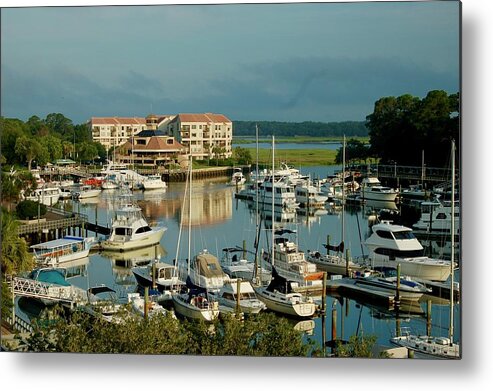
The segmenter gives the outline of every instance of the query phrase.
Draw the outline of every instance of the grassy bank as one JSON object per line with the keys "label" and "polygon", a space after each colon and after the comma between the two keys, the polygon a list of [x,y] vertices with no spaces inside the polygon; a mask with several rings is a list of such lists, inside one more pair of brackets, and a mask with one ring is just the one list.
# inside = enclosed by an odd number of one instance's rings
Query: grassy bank
{"label": "grassy bank", "polygon": [[[282,161],[296,167],[305,166],[335,165],[334,164],[337,151],[322,149],[284,149],[275,151],[275,159],[276,163]],[[261,164],[270,165],[272,161],[271,149],[259,149],[259,163]],[[256,148],[247,148],[250,152],[253,159],[256,159]]]}
{"label": "grassy bank", "polygon": [[[322,137],[300,136],[296,136],[294,137],[276,137],[276,143],[307,143],[338,142],[342,143],[343,137]],[[255,138],[248,136],[242,136],[238,137],[233,137],[233,144],[245,144],[255,142]],[[359,137],[355,136],[355,137],[346,138],[346,140],[352,139],[356,139],[364,143],[369,143],[369,136]],[[258,142],[271,142],[273,138],[267,137],[260,137]]]}

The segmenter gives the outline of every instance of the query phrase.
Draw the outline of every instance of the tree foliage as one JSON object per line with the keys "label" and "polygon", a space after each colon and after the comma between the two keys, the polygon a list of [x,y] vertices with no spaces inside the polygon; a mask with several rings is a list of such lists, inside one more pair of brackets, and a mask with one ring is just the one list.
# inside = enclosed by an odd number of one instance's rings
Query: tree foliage
{"label": "tree foliage", "polygon": [[314,122],[310,121],[300,122],[256,121],[234,121],[234,134],[238,136],[254,136],[256,127],[258,124],[259,136],[269,136],[271,135],[293,137],[291,136],[303,136],[326,137],[335,136],[340,137],[344,135],[349,136],[367,136],[368,132],[364,122],[351,121],[339,122]]}
{"label": "tree foliage", "polygon": [[252,163],[252,157],[250,152],[248,149],[240,147],[236,147],[233,151],[233,157],[237,164],[243,165],[247,165]]}
{"label": "tree foliage", "polygon": [[40,203],[36,201],[28,200],[23,200],[16,205],[16,214],[19,219],[31,219],[38,216],[38,210],[40,216],[45,216],[47,209],[45,205]]}
{"label": "tree foliage", "polygon": [[429,92],[425,98],[419,99],[408,94],[397,97],[385,97],[378,100],[375,104],[373,113],[367,116],[366,125],[369,129],[370,141],[372,153],[380,158],[383,163],[395,162],[402,165],[421,165],[422,154],[424,150],[426,165],[442,167],[448,162],[451,138],[459,142],[459,93],[449,95],[444,91],[435,91]]}
{"label": "tree foliage", "polygon": [[[346,163],[350,163],[352,161],[366,161],[370,156],[370,147],[359,140],[355,139],[350,139],[346,144],[345,157]],[[336,164],[341,164],[343,160],[343,147],[338,149],[335,161]]]}
{"label": "tree foliage", "polygon": [[1,267],[2,273],[11,274],[31,270],[34,265],[33,257],[29,253],[28,247],[26,241],[18,235],[18,228],[19,222],[13,217],[14,216],[2,207],[1,212]]}
{"label": "tree foliage", "polygon": [[166,315],[153,316],[146,320],[142,318],[122,313],[124,322],[112,323],[90,317],[87,313],[75,312],[70,318],[46,313],[34,323],[34,331],[27,341],[30,351],[41,352],[122,353],[149,354],[214,355],[275,356],[308,356],[310,346],[303,343],[302,334],[294,329],[286,319],[280,319],[272,314],[263,313],[240,322],[231,315],[212,323],[181,321]]}

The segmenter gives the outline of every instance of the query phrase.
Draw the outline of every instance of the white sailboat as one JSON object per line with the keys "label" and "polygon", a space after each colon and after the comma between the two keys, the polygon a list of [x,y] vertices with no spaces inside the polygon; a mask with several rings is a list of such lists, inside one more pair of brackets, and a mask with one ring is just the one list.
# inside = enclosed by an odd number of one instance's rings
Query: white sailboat
{"label": "white sailboat", "polygon": [[[390,343],[400,346],[405,347],[423,355],[439,358],[445,358],[456,359],[460,358],[460,348],[459,344],[454,342],[454,254],[455,240],[454,242],[455,222],[452,218],[450,231],[451,235],[451,244],[452,250],[450,268],[450,294],[449,333],[448,338],[444,337],[429,336],[425,335],[423,336],[412,334],[407,332],[403,335],[394,337],[390,339]],[[453,139],[451,148],[452,174],[452,200],[451,204],[452,212],[452,216],[454,216],[455,198],[455,142]]]}
{"label": "white sailboat", "polygon": [[[254,288],[258,298],[265,303],[268,309],[285,315],[306,318],[314,316],[317,307],[311,298],[302,296],[301,293],[294,292],[289,281],[279,275],[275,268],[275,259],[274,255],[275,251],[274,208],[274,198],[271,199],[272,215],[272,245],[271,254],[272,274],[273,278],[267,287],[261,286],[255,286]],[[274,136],[272,136],[272,166],[274,170]]]}
{"label": "white sailboat", "polygon": [[[193,283],[190,277],[191,271],[190,267],[191,257],[191,221],[192,205],[191,201],[192,181],[192,157],[190,154],[190,160],[187,184],[189,188],[189,212],[188,235],[188,257],[187,262],[188,276],[186,279],[186,289],[179,292],[173,292],[172,299],[176,313],[186,318],[210,322],[218,318],[219,314],[219,302],[213,296],[209,295],[206,289]],[[178,259],[181,234],[183,223],[183,212],[182,215],[178,240],[176,259]],[[185,195],[186,197],[186,188]]]}

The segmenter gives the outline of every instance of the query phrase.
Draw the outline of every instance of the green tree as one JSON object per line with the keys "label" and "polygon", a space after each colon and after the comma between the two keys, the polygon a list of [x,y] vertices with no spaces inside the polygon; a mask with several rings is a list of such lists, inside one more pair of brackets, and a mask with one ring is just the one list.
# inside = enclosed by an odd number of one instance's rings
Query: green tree
{"label": "green tree", "polygon": [[27,136],[27,132],[25,126],[23,122],[17,119],[7,119],[3,117],[0,117],[1,145],[2,154],[8,164],[13,164],[22,162],[22,159],[18,155],[15,150],[16,141],[23,136]]}
{"label": "green tree", "polygon": [[15,146],[15,152],[21,156],[23,160],[27,162],[28,166],[28,170],[31,170],[32,163],[36,158],[39,164],[45,164],[49,159],[49,154],[47,149],[39,142],[35,139],[30,138],[26,136],[22,136],[17,139]]}
{"label": "green tree", "polygon": [[337,357],[367,358],[373,357],[372,350],[377,340],[376,336],[358,336],[354,335],[349,338],[349,343],[345,344],[337,343],[336,354]]}
{"label": "green tree", "polygon": [[[359,140],[355,139],[350,139],[346,144],[346,152],[345,150],[346,163],[357,160],[360,161],[366,161],[370,156],[370,151],[369,147]],[[336,164],[341,164],[343,159],[343,147],[338,149],[335,161]]]}
{"label": "green tree", "polygon": [[54,162],[55,160],[60,159],[63,155],[63,149],[62,142],[59,138],[52,135],[50,135],[41,138],[40,141],[41,145],[44,146],[48,153],[48,161]]}
{"label": "green tree", "polygon": [[247,165],[252,163],[252,157],[250,152],[248,149],[240,147],[236,147],[233,151],[233,157],[238,164]]}
{"label": "green tree", "polygon": [[15,274],[23,271],[27,271],[32,269],[34,262],[32,255],[29,253],[26,241],[18,235],[18,230],[19,222],[6,209],[2,207],[1,212],[1,253],[2,257],[1,262],[1,267],[2,273],[11,274]]}
{"label": "green tree", "polygon": [[60,135],[63,139],[68,140],[73,139],[74,131],[74,126],[71,120],[60,113],[52,113],[48,114],[44,121],[44,123],[51,131]]}

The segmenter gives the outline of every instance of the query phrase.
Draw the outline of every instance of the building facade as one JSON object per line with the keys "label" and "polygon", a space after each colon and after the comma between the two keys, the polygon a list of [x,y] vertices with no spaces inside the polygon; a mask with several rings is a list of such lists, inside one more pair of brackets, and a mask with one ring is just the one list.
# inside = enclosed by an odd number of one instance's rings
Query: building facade
{"label": "building facade", "polygon": [[221,114],[203,113],[205,114],[182,114],[177,115],[166,124],[168,134],[173,136],[183,145],[187,148],[194,158],[200,160],[217,157],[220,158],[228,158],[232,156],[232,140],[233,128],[232,121],[225,116]]}
{"label": "building facade", "polygon": [[176,141],[174,137],[167,135],[164,131],[154,130],[145,130],[130,138],[122,147],[118,148],[116,159],[118,163],[131,164],[143,167],[151,167],[164,166],[170,163],[179,163],[179,161],[186,159],[188,149]]}
{"label": "building facade", "polygon": [[93,141],[101,143],[107,151],[112,147],[117,147],[123,145],[131,137],[146,129],[147,127],[146,119],[138,117],[92,117],[88,123],[89,129],[90,129]]}

